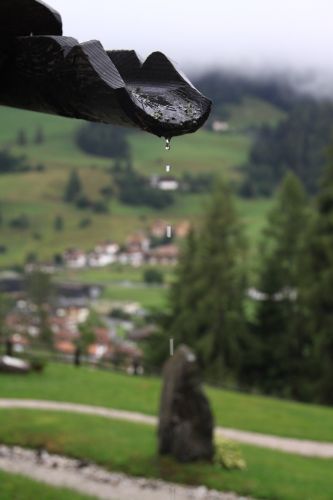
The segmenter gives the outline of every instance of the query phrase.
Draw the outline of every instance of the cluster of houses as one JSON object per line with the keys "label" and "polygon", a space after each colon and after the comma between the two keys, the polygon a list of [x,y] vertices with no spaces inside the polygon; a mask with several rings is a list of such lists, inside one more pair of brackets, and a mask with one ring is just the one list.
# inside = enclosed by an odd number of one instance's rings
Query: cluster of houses
{"label": "cluster of houses", "polygon": [[[124,247],[112,241],[108,241],[97,244],[93,250],[89,252],[74,248],[66,250],[63,255],[64,265],[71,269],[80,269],[88,267],[92,267],[96,268],[110,265],[116,263],[138,267],[144,264],[159,265],[173,265],[177,263],[179,252],[178,245],[172,242],[167,243],[165,238],[168,228],[167,222],[162,220],[156,220],[150,228],[148,235],[144,232],[138,232],[128,237]],[[182,221],[172,228],[174,238],[184,238],[188,233],[190,229],[190,223],[187,221]]]}
{"label": "cluster of houses", "polygon": [[[100,320],[98,326],[91,326],[91,337],[89,343],[83,347],[81,326],[87,321],[90,313],[90,303],[91,297],[96,297],[102,290],[95,290],[92,285],[75,285],[68,283],[63,283],[58,286],[56,297],[52,302],[44,305],[47,318],[47,326],[51,335],[51,346],[56,354],[69,360],[73,359],[79,345],[86,360],[93,362],[107,362],[119,365],[126,369],[135,366],[140,366],[142,357],[142,351],[138,344],[142,337],[140,328],[136,334],[134,322],[127,320],[125,327],[127,334],[118,336],[118,320],[114,320],[108,315],[100,315]],[[34,346],[39,344],[42,331],[41,319],[37,306],[30,301],[21,287],[11,286],[6,278],[6,291],[14,300],[15,304],[5,316],[2,327],[6,337],[12,345],[13,351],[17,353],[33,351]]]}

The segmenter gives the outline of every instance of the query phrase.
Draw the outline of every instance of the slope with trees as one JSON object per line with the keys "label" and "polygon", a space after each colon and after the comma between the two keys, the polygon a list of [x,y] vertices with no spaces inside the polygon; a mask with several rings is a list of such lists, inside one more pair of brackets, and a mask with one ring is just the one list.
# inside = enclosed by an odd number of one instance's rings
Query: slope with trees
{"label": "slope with trees", "polygon": [[299,291],[303,277],[303,265],[306,247],[307,228],[310,214],[305,193],[302,184],[294,174],[289,172],[285,177],[280,188],[275,205],[269,214],[266,227],[263,232],[260,250],[259,289],[263,296],[256,309],[256,319],[253,331],[253,340],[244,370],[244,379],[249,383],[259,387],[263,392],[289,397],[306,398],[306,394],[303,370],[312,345],[306,332],[304,312],[300,299]]}
{"label": "slope with trees", "polygon": [[313,394],[313,399],[328,404],[333,404],[333,279],[333,149],[331,149],[328,164],[322,177],[321,188],[317,200],[317,210],[309,239],[306,271],[303,290],[303,294],[308,313],[308,329],[312,337],[314,346],[313,351],[313,382],[312,386]]}
{"label": "slope with trees", "polygon": [[303,100],[293,107],[287,118],[276,127],[263,126],[257,136],[251,149],[248,163],[244,166],[245,178],[242,191],[244,195],[271,195],[279,184],[287,171],[291,170],[301,179],[308,193],[313,194],[318,190],[318,180],[325,164],[327,144],[331,141],[333,130],[333,103],[325,101],[318,101],[309,98]]}

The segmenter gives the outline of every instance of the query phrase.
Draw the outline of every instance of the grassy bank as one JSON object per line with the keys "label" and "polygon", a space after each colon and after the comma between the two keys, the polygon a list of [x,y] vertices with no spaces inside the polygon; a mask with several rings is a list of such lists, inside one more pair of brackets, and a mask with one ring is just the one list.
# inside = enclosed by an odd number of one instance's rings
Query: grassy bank
{"label": "grassy bank", "polygon": [[[59,364],[50,364],[43,375],[34,374],[24,377],[9,375],[0,375],[0,397],[19,398],[31,398],[82,403],[140,412],[147,414],[157,414],[161,385],[160,379],[151,377],[133,377],[118,373],[101,371],[90,368],[80,368]],[[321,441],[333,441],[333,408],[297,403],[259,396],[245,394],[213,388],[207,388],[207,393],[211,402],[217,424],[240,429],[303,439],[311,439]]]}
{"label": "grassy bank", "polygon": [[36,499],[45,500],[92,500],[93,497],[80,494],[65,488],[57,488],[37,482],[19,475],[6,473],[0,470],[0,496],[1,500],[38,500]]}
{"label": "grassy bank", "polygon": [[263,450],[250,446],[241,446],[242,451],[246,459],[248,467],[246,471],[226,471],[214,465],[200,463],[188,465],[181,465],[168,458],[159,458],[156,454],[156,435],[154,430],[148,426],[83,415],[65,414],[58,412],[42,412],[30,410],[3,410],[0,415],[0,441],[9,444],[18,444],[30,447],[45,447],[48,451],[90,460],[111,470],[118,470],[133,475],[160,478],[171,481],[197,485],[205,485],[210,488],[221,490],[230,490],[246,495],[273,500],[330,500],[333,487],[332,473],[333,460],[310,459],[268,450]]}

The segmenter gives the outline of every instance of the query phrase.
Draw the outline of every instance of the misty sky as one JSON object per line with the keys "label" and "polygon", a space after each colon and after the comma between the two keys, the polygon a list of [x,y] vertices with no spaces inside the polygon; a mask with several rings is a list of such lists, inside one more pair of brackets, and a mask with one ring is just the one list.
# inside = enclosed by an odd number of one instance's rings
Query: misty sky
{"label": "misty sky", "polygon": [[333,0],[170,0],[166,1],[154,0],[46,0],[63,15],[64,33],[75,37],[82,41],[95,38],[100,40],[106,48],[114,49],[133,48],[143,57],[155,50],[161,50],[185,69],[198,68],[217,65],[236,67],[249,67],[256,70],[276,68],[287,69],[294,68],[298,71],[306,71],[316,69],[333,73]]}

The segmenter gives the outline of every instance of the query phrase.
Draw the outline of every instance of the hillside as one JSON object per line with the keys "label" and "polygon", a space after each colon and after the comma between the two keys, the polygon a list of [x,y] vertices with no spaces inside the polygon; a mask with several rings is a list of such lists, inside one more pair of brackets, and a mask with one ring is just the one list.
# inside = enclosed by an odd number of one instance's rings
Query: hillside
{"label": "hillside", "polygon": [[[74,167],[79,172],[85,191],[92,200],[99,198],[99,190],[111,180],[107,170],[111,160],[85,154],[79,150],[74,141],[75,132],[80,125],[80,121],[8,108],[0,108],[0,120],[3,125],[0,129],[0,149],[10,148],[12,154],[25,156],[27,163],[33,167],[43,165],[41,170],[14,174],[2,174],[0,179],[1,243],[6,249],[0,255],[0,267],[22,263],[28,254],[36,253],[40,259],[49,259],[69,246],[75,246],[86,249],[99,240],[109,238],[122,242],[129,233],[147,226],[151,220],[162,217],[173,223],[178,219],[186,218],[198,222],[207,196],[200,194],[177,194],[174,205],[158,211],[142,206],[134,208],[119,202],[115,197],[109,203],[109,213],[101,214],[86,210],[81,210],[72,205],[63,202],[63,194],[69,173]],[[195,134],[174,138],[170,152],[165,152],[163,140],[150,135],[134,131],[129,136],[134,168],[147,175],[163,173],[165,163],[171,163],[173,176],[180,176],[186,172],[197,173],[201,172],[216,173],[230,179],[237,179],[240,175],[236,167],[247,160],[252,139],[244,131],[222,134],[202,130]],[[247,125],[268,120],[277,120],[282,114],[270,104],[251,99],[231,108],[231,123]],[[242,201],[238,205],[251,236],[256,237],[262,225],[263,216],[270,202],[262,201]],[[28,216],[30,226],[26,229],[13,228],[10,221],[22,215]],[[62,216],[65,222],[62,232],[56,232],[53,226],[56,215]],[[43,131],[44,141],[36,145],[34,139],[39,128]],[[17,146],[17,139],[21,130],[26,136],[26,145]]]}

